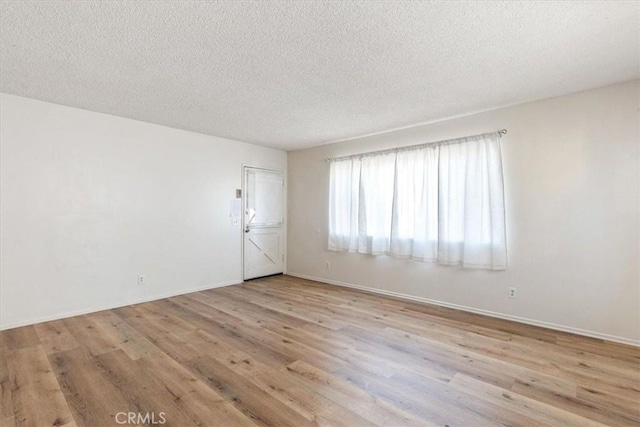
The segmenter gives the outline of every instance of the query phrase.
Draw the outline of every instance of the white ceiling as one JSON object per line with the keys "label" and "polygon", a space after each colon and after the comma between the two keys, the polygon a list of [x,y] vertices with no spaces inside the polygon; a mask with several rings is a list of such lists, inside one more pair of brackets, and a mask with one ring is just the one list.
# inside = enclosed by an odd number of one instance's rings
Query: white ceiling
{"label": "white ceiling", "polygon": [[213,135],[285,149],[295,149],[492,108],[579,91],[639,77],[640,11],[639,2],[292,2],[178,2],[2,1],[0,8],[0,88],[3,92]]}

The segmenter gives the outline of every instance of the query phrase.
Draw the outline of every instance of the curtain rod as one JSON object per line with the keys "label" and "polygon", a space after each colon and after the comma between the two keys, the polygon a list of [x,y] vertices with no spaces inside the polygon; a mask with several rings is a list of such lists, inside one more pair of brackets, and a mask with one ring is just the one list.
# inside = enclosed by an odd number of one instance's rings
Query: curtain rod
{"label": "curtain rod", "polygon": [[414,150],[431,146],[446,145],[466,142],[472,139],[476,139],[482,137],[497,135],[499,137],[501,137],[507,133],[507,129],[502,129],[495,132],[486,133],[463,137],[455,138],[444,140],[413,145],[409,146],[368,152],[346,156],[326,159],[327,162],[341,161],[350,159],[390,153],[395,152]]}

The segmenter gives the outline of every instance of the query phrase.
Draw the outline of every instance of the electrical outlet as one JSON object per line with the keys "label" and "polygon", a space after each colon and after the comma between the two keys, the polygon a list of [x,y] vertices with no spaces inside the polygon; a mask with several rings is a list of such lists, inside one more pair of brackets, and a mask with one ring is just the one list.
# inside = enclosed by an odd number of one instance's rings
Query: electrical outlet
{"label": "electrical outlet", "polygon": [[145,285],[146,283],[146,279],[145,275],[139,275],[138,278],[138,285]]}
{"label": "electrical outlet", "polygon": [[325,269],[331,269],[331,262],[329,261],[325,261]]}
{"label": "electrical outlet", "polygon": [[513,299],[517,299],[517,288],[513,287],[510,287],[509,290],[509,298]]}

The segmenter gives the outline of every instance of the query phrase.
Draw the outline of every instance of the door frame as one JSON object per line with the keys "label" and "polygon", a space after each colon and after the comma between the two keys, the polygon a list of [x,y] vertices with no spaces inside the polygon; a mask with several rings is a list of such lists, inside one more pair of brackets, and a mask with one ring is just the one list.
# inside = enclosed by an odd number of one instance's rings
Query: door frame
{"label": "door frame", "polygon": [[240,230],[241,248],[241,261],[240,265],[242,282],[245,281],[244,271],[245,255],[245,238],[244,238],[246,223],[245,225],[246,217],[245,210],[247,193],[246,192],[246,188],[245,169],[253,169],[262,170],[270,172],[278,172],[282,174],[283,178],[283,217],[282,230],[283,240],[282,244],[283,258],[283,274],[286,274],[287,270],[287,257],[286,253],[287,247],[287,203],[288,197],[287,193],[288,189],[287,180],[287,171],[285,170],[260,166],[255,166],[248,164],[242,163],[241,168],[241,210],[242,218]]}

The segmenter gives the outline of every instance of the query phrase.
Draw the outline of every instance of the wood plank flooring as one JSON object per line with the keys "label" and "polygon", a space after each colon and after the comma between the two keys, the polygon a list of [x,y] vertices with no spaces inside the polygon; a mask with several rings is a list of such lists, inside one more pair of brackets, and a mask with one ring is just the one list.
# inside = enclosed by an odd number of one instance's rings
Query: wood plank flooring
{"label": "wood plank flooring", "polygon": [[[402,300],[331,286],[286,276],[276,276],[242,284],[0,332],[0,426],[113,426],[125,420],[129,425],[214,426],[376,426],[598,426],[640,426],[640,349],[633,347]],[[139,414],[141,418],[127,419],[128,413]]]}

